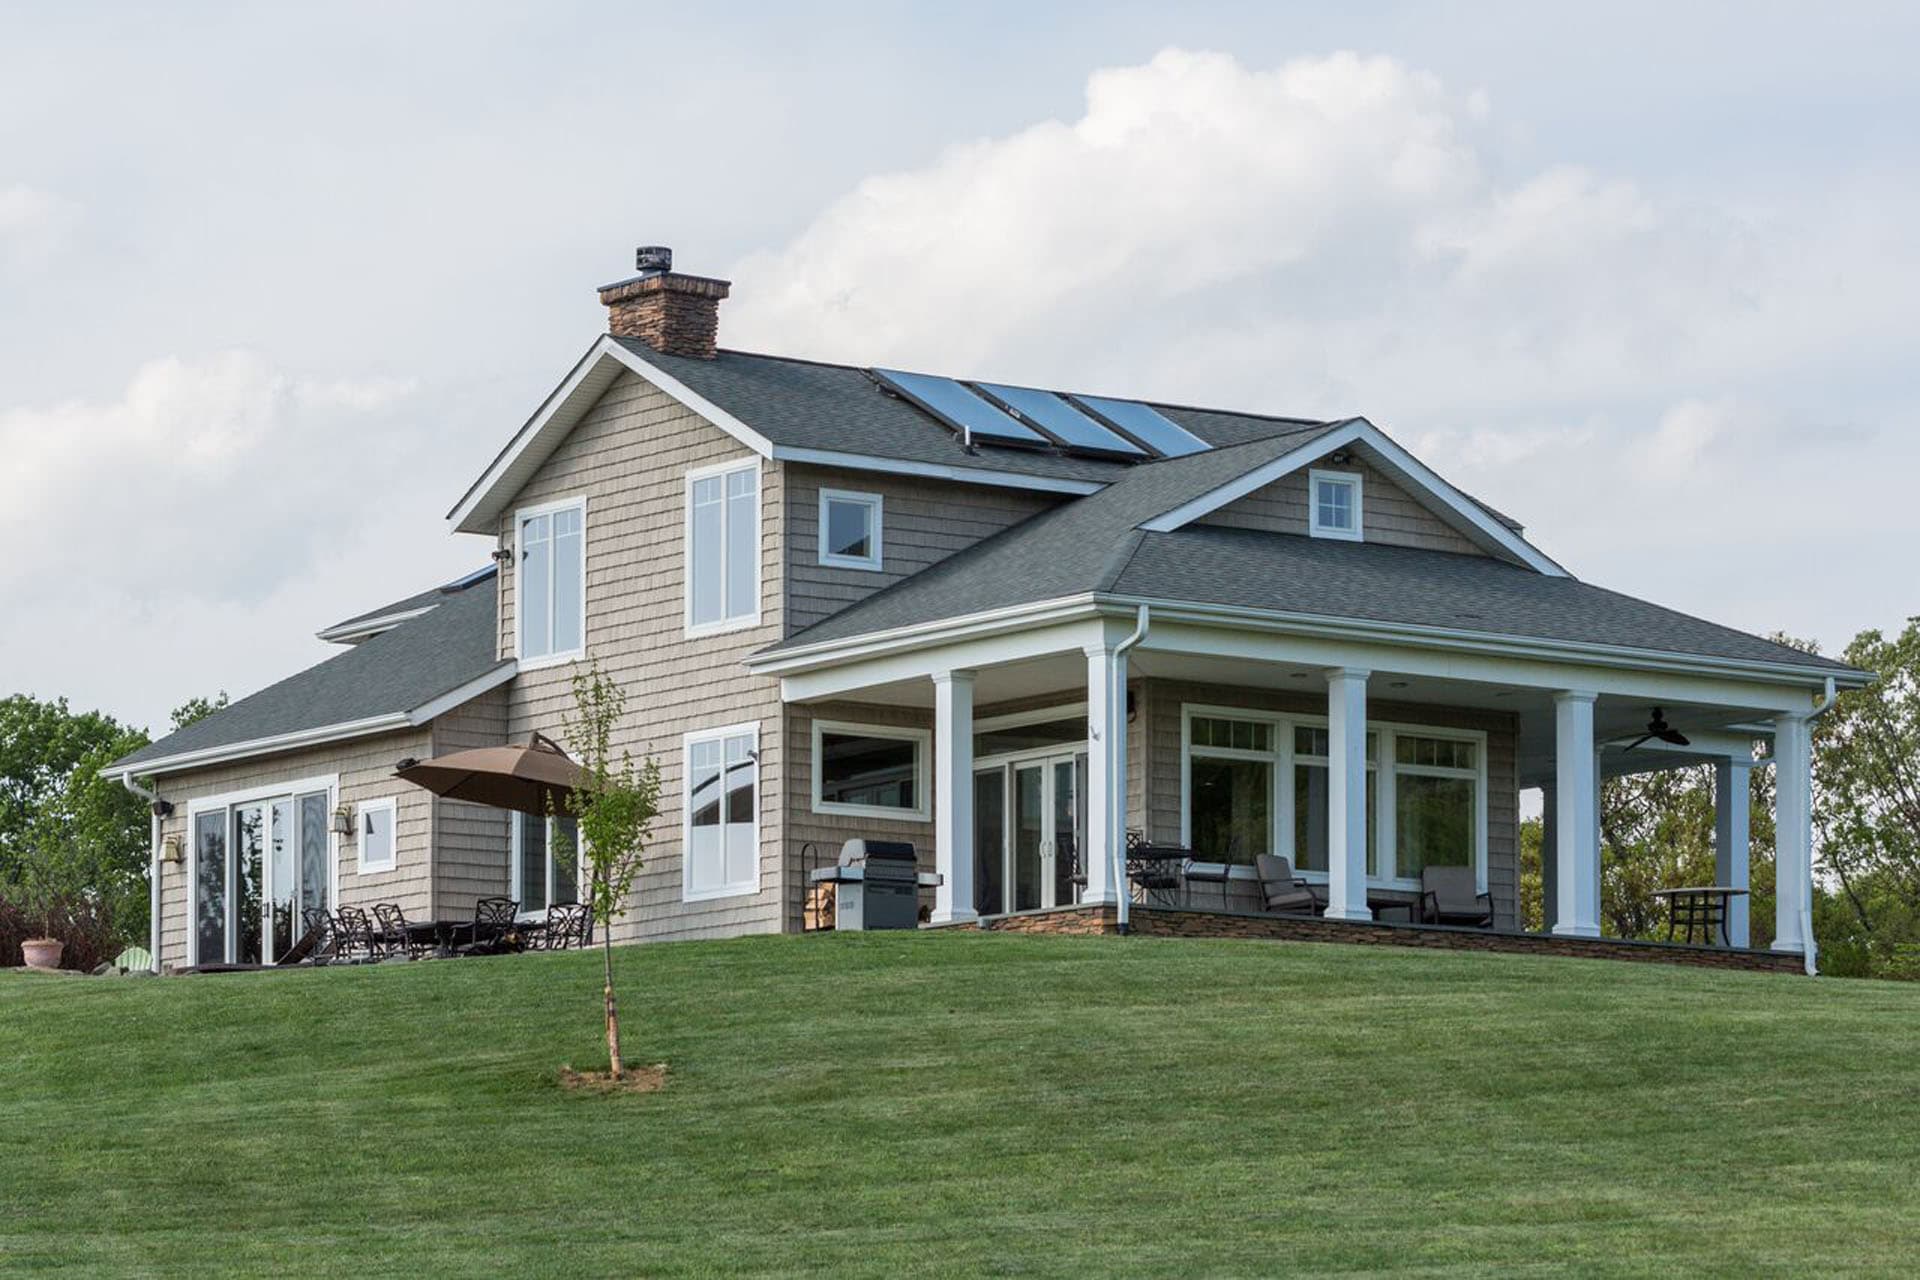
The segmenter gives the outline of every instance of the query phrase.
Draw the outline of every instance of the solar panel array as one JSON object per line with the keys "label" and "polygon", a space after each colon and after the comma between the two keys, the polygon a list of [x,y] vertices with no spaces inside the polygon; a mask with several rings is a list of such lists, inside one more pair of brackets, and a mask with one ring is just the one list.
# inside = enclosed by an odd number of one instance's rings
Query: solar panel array
{"label": "solar panel array", "polygon": [[1175,457],[1208,449],[1209,445],[1144,403],[1099,397],[1062,395],[1051,391],[985,382],[969,384],[938,376],[876,368],[869,372],[879,384],[920,408],[969,441],[1129,460]]}

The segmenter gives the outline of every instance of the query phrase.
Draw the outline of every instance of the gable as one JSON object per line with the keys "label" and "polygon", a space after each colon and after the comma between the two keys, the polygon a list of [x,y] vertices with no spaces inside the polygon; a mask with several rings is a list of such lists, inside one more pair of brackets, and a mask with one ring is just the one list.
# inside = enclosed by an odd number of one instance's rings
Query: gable
{"label": "gable", "polygon": [[[1320,470],[1356,474],[1361,477],[1362,541],[1482,556],[1488,553],[1435,515],[1413,495],[1366,461],[1356,459],[1342,464],[1330,463],[1324,456],[1308,465]],[[1304,467],[1196,519],[1195,524],[1308,536],[1308,472]]]}

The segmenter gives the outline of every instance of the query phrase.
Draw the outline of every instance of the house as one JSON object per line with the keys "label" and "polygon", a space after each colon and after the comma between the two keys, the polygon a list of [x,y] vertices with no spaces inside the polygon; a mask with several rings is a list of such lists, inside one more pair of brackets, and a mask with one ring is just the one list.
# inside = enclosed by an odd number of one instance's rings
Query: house
{"label": "house", "polygon": [[[393,778],[396,761],[561,733],[575,665],[590,655],[630,692],[620,745],[660,761],[666,796],[622,939],[693,938],[800,929],[807,862],[855,835],[911,841],[940,882],[927,905],[934,924],[1114,903],[1127,832],[1226,867],[1212,887],[1224,909],[1242,902],[1258,853],[1283,854],[1327,895],[1329,919],[1359,923],[1413,898],[1425,865],[1470,866],[1502,930],[1517,927],[1519,793],[1540,787],[1548,825],[1546,915],[1559,938],[1597,937],[1600,864],[1596,793],[1602,776],[1709,761],[1719,778],[1719,879],[1745,885],[1749,771],[1777,768],[1779,887],[1772,948],[1804,953],[1810,878],[1809,721],[1863,672],[1581,581],[1529,540],[1521,524],[1461,491],[1367,419],[1308,420],[837,365],[717,347],[724,281],[675,272],[665,252],[642,251],[640,275],[600,289],[610,325],[458,499],[447,519],[489,567],[322,629],[344,652],[116,762],[112,772],[155,797],[155,953],[171,965],[277,956],[309,907],[393,900],[418,919],[464,915],[482,895],[507,894],[531,912],[577,892],[544,819],[440,799]],[[1736,900],[1731,941],[1745,946],[1750,925]]]}

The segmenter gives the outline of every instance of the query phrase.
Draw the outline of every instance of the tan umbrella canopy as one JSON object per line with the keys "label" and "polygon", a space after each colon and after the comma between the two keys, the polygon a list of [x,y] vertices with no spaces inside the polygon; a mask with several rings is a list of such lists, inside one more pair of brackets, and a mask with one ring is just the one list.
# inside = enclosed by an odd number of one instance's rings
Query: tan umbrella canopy
{"label": "tan umbrella canopy", "polygon": [[524,745],[477,748],[424,760],[409,758],[399,761],[395,776],[447,798],[534,814],[565,813],[566,799],[582,775],[581,767],[551,740],[535,732]]}

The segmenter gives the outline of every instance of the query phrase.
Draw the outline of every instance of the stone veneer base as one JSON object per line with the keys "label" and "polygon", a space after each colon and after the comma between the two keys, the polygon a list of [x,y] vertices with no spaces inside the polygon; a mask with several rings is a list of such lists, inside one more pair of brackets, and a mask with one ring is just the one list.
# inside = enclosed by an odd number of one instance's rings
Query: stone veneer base
{"label": "stone veneer base", "polygon": [[[1141,937],[1231,938],[1394,946],[1635,961],[1766,972],[1802,973],[1804,960],[1799,953],[1733,949],[1686,944],[1600,938],[1578,938],[1444,926],[1333,920],[1300,916],[1278,916],[1202,908],[1172,909],[1135,906],[1130,911],[1130,933]],[[1072,906],[985,917],[956,927],[985,931],[1087,936],[1118,934],[1117,911],[1111,906]]]}

